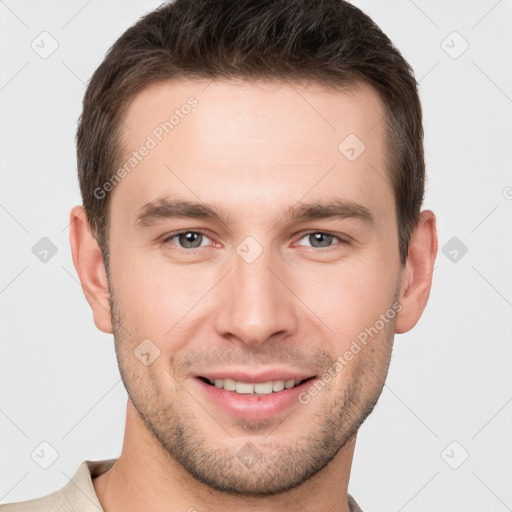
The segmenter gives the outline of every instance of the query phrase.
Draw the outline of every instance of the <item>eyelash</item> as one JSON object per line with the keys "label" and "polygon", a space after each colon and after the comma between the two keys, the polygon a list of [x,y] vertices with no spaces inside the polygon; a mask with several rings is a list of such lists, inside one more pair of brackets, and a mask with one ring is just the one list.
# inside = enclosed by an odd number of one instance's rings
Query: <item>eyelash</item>
{"label": "eyelash", "polygon": [[[179,246],[175,244],[171,244],[171,240],[175,238],[181,234],[188,233],[192,233],[201,234],[209,238],[210,238],[206,232],[199,230],[183,230],[178,232],[173,233],[166,237],[162,242],[165,245],[175,245],[177,249],[175,250],[183,251],[188,253],[193,252],[204,247],[190,248],[184,248]],[[349,242],[339,236],[329,232],[316,230],[311,230],[300,234],[299,242],[305,237],[312,234],[321,234],[331,236],[339,241],[340,244],[348,246]],[[320,251],[325,251],[330,249],[336,245],[336,243],[328,247],[321,248],[310,247],[310,249],[316,249]]]}

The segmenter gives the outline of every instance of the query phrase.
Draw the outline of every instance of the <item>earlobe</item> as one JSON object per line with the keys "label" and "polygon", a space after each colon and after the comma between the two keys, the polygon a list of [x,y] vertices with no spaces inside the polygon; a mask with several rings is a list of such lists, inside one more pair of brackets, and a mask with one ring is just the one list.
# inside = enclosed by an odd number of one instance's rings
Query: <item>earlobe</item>
{"label": "earlobe", "polygon": [[432,284],[433,270],[438,248],[438,243],[436,227],[436,219],[434,213],[429,210],[421,211],[417,226],[413,233],[409,244],[408,259],[403,271],[403,280],[400,297],[402,308],[397,317],[395,328],[397,334],[405,333],[415,326],[422,314],[427,304]]}
{"label": "earlobe", "polygon": [[113,333],[109,300],[108,282],[100,249],[91,231],[87,216],[83,206],[74,206],[70,213],[70,232],[69,236],[73,262],[81,283],[84,294],[92,310],[95,324],[100,330],[108,334]]}

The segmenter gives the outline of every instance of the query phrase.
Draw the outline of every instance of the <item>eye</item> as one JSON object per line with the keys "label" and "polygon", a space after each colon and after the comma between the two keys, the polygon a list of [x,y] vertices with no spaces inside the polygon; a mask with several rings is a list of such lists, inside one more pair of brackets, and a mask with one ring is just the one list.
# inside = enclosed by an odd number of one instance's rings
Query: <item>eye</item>
{"label": "eye", "polygon": [[173,243],[172,240],[177,239],[177,244],[179,248],[184,249],[194,249],[202,247],[202,243],[205,239],[210,240],[205,234],[199,231],[184,231],[172,234],[163,240],[163,244],[168,244]]}
{"label": "eye", "polygon": [[[176,245],[178,249],[187,250],[197,249],[209,244],[207,242],[211,240],[204,232],[188,230],[171,234],[164,239],[162,243],[167,244]],[[309,243],[307,246],[314,248],[328,248],[336,245],[336,241],[342,244],[348,244],[348,242],[338,236],[329,233],[318,231],[310,231],[310,232],[303,234],[299,241],[306,239]]]}
{"label": "eye", "polygon": [[347,242],[339,237],[328,233],[317,231],[312,231],[303,235],[303,237],[298,241],[305,239],[311,242],[310,247],[317,248],[328,248],[332,246],[333,240],[337,240],[343,244],[346,244]]}

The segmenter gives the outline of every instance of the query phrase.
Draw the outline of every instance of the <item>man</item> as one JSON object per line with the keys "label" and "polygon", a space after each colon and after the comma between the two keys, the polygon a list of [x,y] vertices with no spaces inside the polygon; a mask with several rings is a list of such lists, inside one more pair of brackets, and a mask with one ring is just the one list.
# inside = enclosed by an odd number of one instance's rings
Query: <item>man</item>
{"label": "man", "polygon": [[146,15],[119,38],[89,82],[77,135],[78,170],[83,202],[71,211],[70,238],[73,260],[98,329],[113,334],[121,375],[129,396],[123,450],[117,459],[84,462],[67,486],[46,497],[2,507],[2,511],[68,510],[143,511],[360,511],[347,489],[358,428],[372,411],[382,391],[390,361],[394,334],[411,330],[420,318],[428,299],[437,247],[434,213],[421,209],[425,178],[421,108],[412,70],[389,40],[364,13],[342,0],[215,1],[177,0]]}

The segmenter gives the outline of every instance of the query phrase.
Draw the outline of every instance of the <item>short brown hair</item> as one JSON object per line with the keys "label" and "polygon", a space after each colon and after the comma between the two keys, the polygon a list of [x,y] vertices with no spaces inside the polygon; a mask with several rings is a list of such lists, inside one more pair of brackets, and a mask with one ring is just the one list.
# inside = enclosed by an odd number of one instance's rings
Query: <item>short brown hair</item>
{"label": "short brown hair", "polygon": [[341,88],[363,82],[377,90],[384,104],[387,139],[387,172],[394,190],[399,240],[400,262],[405,265],[411,233],[417,224],[425,189],[425,168],[423,144],[422,110],[412,69],[389,39],[369,17],[350,3],[339,0],[177,0],[165,4],[141,18],[138,22],[126,30],[110,49],[88,84],[76,137],[78,173],[83,203],[94,235],[102,252],[108,276],[109,193],[99,199],[94,191],[111,179],[120,160],[120,127],[127,108],[137,93],[151,84],[175,78],[199,78],[210,79],[239,78],[250,81],[273,79],[311,82]]}

